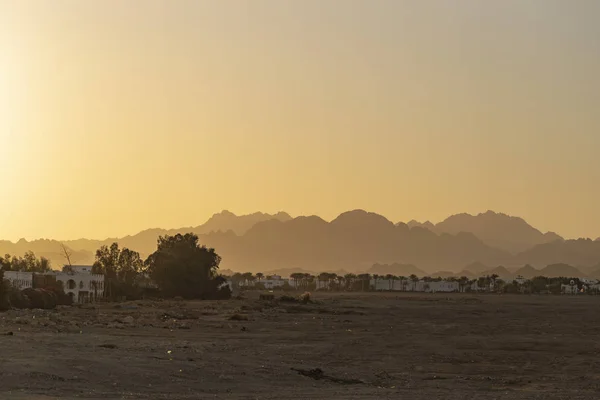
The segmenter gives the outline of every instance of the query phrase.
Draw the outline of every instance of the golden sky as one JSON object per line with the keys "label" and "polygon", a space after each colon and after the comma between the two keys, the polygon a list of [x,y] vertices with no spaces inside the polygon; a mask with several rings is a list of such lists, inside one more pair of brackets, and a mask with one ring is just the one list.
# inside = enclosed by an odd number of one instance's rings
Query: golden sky
{"label": "golden sky", "polygon": [[0,238],[105,238],[133,233],[146,228],[198,225],[223,208],[237,213],[286,211],[293,215],[316,214],[329,219],[348,209],[362,208],[382,214],[395,221],[415,219],[438,221],[454,213],[493,210],[519,216],[543,230],[553,230],[568,237],[600,236],[600,2],[593,0],[404,1],[400,0],[87,0],[0,0]]}

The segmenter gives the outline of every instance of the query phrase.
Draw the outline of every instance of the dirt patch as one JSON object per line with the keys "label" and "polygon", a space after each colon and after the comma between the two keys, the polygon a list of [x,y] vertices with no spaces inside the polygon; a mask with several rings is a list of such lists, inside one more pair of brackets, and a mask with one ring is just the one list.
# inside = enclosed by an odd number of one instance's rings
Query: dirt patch
{"label": "dirt patch", "polygon": [[[0,398],[70,398],[185,399],[212,398],[237,399],[334,399],[407,398],[419,400],[432,399],[596,399],[600,388],[600,331],[599,296],[539,296],[355,293],[316,293],[312,294],[310,303],[260,302],[257,294],[247,293],[245,299],[225,301],[151,301],[96,305],[92,307],[60,307],[56,310],[13,310],[0,314],[0,345],[3,350],[0,367]],[[247,317],[229,320],[236,315]]]}

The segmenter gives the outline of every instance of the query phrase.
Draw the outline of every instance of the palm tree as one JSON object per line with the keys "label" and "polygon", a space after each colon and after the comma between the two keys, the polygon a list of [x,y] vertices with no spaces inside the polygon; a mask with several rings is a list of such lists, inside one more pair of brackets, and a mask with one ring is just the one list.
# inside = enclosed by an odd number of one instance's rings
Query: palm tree
{"label": "palm tree", "polygon": [[390,290],[391,291],[393,287],[392,285],[393,285],[394,276],[391,274],[387,274],[385,277],[385,278],[388,282],[388,290]]}
{"label": "palm tree", "polygon": [[356,275],[352,273],[347,273],[349,274],[344,275],[345,287],[346,290],[351,290],[355,281],[357,277]]}
{"label": "palm tree", "polygon": [[257,274],[256,272],[256,278],[258,279],[259,283],[263,277],[264,279],[264,274],[260,272],[258,272]]}
{"label": "palm tree", "polygon": [[364,291],[365,291],[365,282],[369,282],[369,286],[371,277],[370,274],[366,273],[365,273],[363,274],[358,275],[358,278],[361,282],[361,290]]}
{"label": "palm tree", "polygon": [[289,276],[294,280],[295,289],[298,289],[300,285],[299,286],[299,282],[303,279],[304,279],[305,274],[301,273],[293,273]]}
{"label": "palm tree", "polygon": [[462,276],[458,279],[459,285],[459,290],[460,292],[464,292],[465,290],[465,286],[468,284],[469,280],[466,276]]}
{"label": "palm tree", "polygon": [[419,279],[415,274],[411,274],[409,278],[412,281],[413,285],[412,289],[413,291],[416,290],[416,284],[419,280]]}
{"label": "palm tree", "polygon": [[405,286],[406,282],[406,277],[404,276],[399,276],[396,278],[400,281],[400,285],[401,291],[404,291],[406,289]]}
{"label": "palm tree", "polygon": [[[330,278],[329,276],[330,274],[326,272],[321,272],[317,277],[318,282],[328,282]],[[318,288],[323,288],[324,284],[320,283],[318,286]]]}
{"label": "palm tree", "polygon": [[330,280],[329,281],[329,287],[331,290],[331,283],[333,282],[338,289],[339,291],[339,287],[340,283],[344,278],[343,278],[334,272],[332,272],[329,276]]}
{"label": "palm tree", "polygon": [[255,279],[254,275],[250,272],[247,272],[242,274],[242,277],[246,284],[247,285],[249,285],[249,283],[255,280]]}

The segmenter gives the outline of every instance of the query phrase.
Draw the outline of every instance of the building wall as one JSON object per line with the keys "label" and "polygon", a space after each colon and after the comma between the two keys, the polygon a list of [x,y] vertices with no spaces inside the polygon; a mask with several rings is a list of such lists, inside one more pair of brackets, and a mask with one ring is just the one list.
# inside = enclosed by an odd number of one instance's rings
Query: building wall
{"label": "building wall", "polygon": [[33,273],[28,272],[16,271],[4,271],[4,279],[8,280],[11,285],[20,290],[33,287]]}
{"label": "building wall", "polygon": [[404,280],[396,279],[391,280],[385,279],[371,279],[371,285],[378,291],[396,291],[419,292],[452,292],[459,291],[460,287],[459,282],[439,281],[437,282],[433,281],[427,282],[422,280],[415,282],[405,279]]}
{"label": "building wall", "polygon": [[57,281],[61,282],[65,293],[72,297],[73,301],[77,303],[82,303],[93,302],[104,295],[104,275],[93,274],[89,273],[68,273],[63,272],[55,274]]}
{"label": "building wall", "polygon": [[578,289],[577,285],[569,285],[561,284],[561,293],[566,294],[578,294],[579,292],[579,287]]}

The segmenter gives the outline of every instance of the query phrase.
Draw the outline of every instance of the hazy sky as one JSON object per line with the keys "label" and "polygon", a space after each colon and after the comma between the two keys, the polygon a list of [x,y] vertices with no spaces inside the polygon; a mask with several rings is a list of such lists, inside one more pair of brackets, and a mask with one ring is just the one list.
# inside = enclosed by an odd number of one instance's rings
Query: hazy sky
{"label": "hazy sky", "polygon": [[0,238],[66,238],[119,236],[151,227],[176,227],[200,224],[222,208],[239,213],[286,210],[293,215],[317,214],[327,219],[349,209],[362,208],[382,214],[393,220],[440,220],[456,212],[478,213],[491,209],[523,217],[537,227],[572,237],[600,235],[600,0],[527,0],[411,0],[206,0],[0,0]]}

